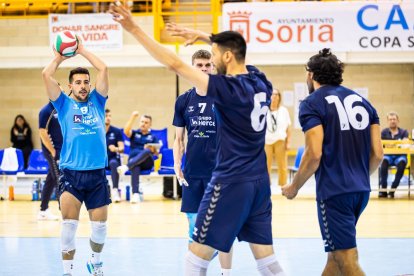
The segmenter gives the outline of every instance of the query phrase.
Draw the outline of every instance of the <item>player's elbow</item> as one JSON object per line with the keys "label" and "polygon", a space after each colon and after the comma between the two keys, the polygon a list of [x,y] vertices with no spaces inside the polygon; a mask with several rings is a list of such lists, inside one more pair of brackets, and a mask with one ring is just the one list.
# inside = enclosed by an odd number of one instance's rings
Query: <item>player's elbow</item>
{"label": "player's elbow", "polygon": [[308,154],[309,158],[308,159],[311,166],[316,168],[317,169],[319,167],[322,156],[322,151],[310,150],[309,149]]}
{"label": "player's elbow", "polygon": [[45,67],[42,71],[42,76],[43,80],[49,79],[51,75],[50,74],[46,68]]}
{"label": "player's elbow", "polygon": [[168,70],[178,73],[183,66],[183,62],[179,59],[177,58],[173,58],[175,59],[171,59],[168,63],[167,61],[166,67],[167,65]]}

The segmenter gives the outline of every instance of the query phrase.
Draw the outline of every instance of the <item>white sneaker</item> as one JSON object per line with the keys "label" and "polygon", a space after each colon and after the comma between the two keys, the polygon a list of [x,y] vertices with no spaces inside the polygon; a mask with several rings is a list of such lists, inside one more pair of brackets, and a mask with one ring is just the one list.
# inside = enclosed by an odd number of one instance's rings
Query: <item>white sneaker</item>
{"label": "white sneaker", "polygon": [[119,175],[125,175],[125,174],[128,170],[129,169],[127,165],[122,165],[117,167],[117,171]]}
{"label": "white sneaker", "polygon": [[118,203],[121,201],[121,197],[120,193],[118,189],[113,189],[112,196],[113,202]]}
{"label": "white sneaker", "polygon": [[134,193],[132,196],[131,201],[129,201],[133,204],[135,204],[141,202],[140,194],[138,193]]}
{"label": "white sneaker", "polygon": [[59,217],[52,214],[49,209],[44,210],[46,211],[39,211],[37,219],[40,220],[59,220]]}
{"label": "white sneaker", "polygon": [[102,267],[103,263],[101,262],[97,264],[93,264],[90,259],[87,263],[87,268],[89,273],[94,276],[102,276],[104,275]]}

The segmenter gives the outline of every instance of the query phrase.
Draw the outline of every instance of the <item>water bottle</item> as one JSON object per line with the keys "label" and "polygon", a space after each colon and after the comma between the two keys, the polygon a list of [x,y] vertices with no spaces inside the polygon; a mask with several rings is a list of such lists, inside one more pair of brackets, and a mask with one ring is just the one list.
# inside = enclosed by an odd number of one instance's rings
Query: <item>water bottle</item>
{"label": "water bottle", "polygon": [[126,188],[126,200],[129,201],[130,201],[130,186],[128,185],[124,188]]}
{"label": "water bottle", "polygon": [[14,187],[15,186],[11,185],[9,187],[9,200],[12,201],[14,200]]}
{"label": "water bottle", "polygon": [[32,201],[37,201],[39,198],[38,189],[39,191],[39,181],[37,180],[35,180],[32,185]]}

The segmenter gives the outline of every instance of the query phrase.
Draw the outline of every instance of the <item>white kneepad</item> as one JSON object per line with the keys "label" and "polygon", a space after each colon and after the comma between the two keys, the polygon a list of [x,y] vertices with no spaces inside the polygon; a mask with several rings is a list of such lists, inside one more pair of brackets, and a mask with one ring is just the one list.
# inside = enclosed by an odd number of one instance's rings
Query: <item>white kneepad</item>
{"label": "white kneepad", "polygon": [[67,253],[71,251],[75,250],[75,237],[78,225],[78,220],[76,220],[66,219],[62,221],[61,242],[62,253]]}
{"label": "white kneepad", "polygon": [[105,242],[107,231],[107,224],[105,220],[104,222],[98,221],[91,221],[92,234],[91,235],[91,241],[98,244],[104,244]]}

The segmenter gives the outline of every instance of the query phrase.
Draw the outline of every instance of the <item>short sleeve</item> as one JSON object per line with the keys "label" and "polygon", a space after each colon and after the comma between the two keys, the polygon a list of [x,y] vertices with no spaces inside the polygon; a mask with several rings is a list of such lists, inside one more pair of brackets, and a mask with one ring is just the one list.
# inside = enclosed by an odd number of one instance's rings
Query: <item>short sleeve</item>
{"label": "short sleeve", "polygon": [[373,125],[371,124],[380,124],[380,120],[376,110],[371,104],[370,106],[372,110],[371,115],[370,121],[372,122],[369,124]]}
{"label": "short sleeve", "polygon": [[299,110],[299,119],[302,129],[303,133],[310,129],[314,127],[322,124],[322,119],[321,115],[317,112],[317,109],[313,107],[312,103],[307,99],[305,99],[305,100],[301,102]]}
{"label": "short sleeve", "polygon": [[69,98],[65,93],[61,92],[60,96],[54,101],[51,101],[51,102],[58,113],[61,113],[63,111],[65,104]]}
{"label": "short sleeve", "polygon": [[108,97],[105,97],[100,94],[94,89],[90,94],[90,100],[96,104],[101,108],[99,109],[104,109],[105,107],[106,102]]}
{"label": "short sleeve", "polygon": [[116,142],[123,142],[123,136],[121,130],[118,128],[116,128],[115,134]]}
{"label": "short sleeve", "polygon": [[404,129],[402,135],[402,139],[408,138],[409,137],[408,132],[408,131]]}
{"label": "short sleeve", "polygon": [[177,127],[185,127],[186,124],[184,116],[185,108],[185,101],[184,96],[186,94],[184,94],[180,96],[179,96],[176,101],[175,104],[175,108],[173,121],[173,125]]}
{"label": "short sleeve", "polygon": [[232,86],[230,84],[231,80],[230,77],[227,77],[223,75],[209,75],[209,80],[207,92],[207,96],[208,96],[214,99],[214,102],[223,105],[233,100],[234,100],[234,90]]}

